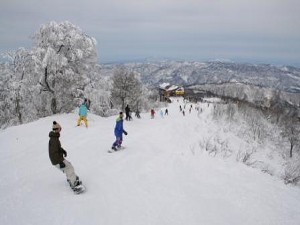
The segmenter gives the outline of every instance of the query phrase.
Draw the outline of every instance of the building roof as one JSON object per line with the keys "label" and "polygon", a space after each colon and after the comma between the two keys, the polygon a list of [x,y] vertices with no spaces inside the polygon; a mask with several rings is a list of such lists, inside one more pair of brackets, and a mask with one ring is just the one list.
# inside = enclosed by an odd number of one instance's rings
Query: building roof
{"label": "building roof", "polygon": [[171,85],[168,83],[164,83],[160,85],[160,88],[163,89],[167,89],[168,85],[169,86]]}
{"label": "building roof", "polygon": [[166,90],[169,91],[173,91],[179,88],[177,87],[179,86],[173,85],[172,85]]}

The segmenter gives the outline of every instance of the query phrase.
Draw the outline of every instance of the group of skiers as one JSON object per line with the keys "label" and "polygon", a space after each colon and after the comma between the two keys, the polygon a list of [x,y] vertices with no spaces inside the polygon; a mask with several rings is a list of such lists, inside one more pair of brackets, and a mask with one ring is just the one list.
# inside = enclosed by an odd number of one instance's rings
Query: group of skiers
{"label": "group of skiers", "polygon": [[[125,113],[126,115],[125,120],[129,121],[132,120],[132,112],[128,104],[125,108]],[[141,118],[139,109],[138,108],[135,112],[135,116],[138,118]]]}
{"label": "group of skiers", "polygon": [[[52,130],[49,134],[49,155],[51,163],[56,167],[66,174],[67,180],[71,188],[76,192],[78,188],[82,183],[79,178],[76,174],[73,167],[71,163],[65,159],[67,157],[67,153],[62,147],[59,139],[60,133],[62,129],[59,123],[53,120]],[[123,112],[120,112],[117,118],[114,130],[115,140],[112,145],[111,150],[114,151],[121,149],[123,140],[123,134],[127,135],[128,133],[123,126]],[[80,127],[81,121],[84,121],[86,127],[88,128],[87,113],[90,107],[90,100],[85,99],[83,103],[79,106],[79,117],[76,125]],[[126,115],[126,120],[131,120],[132,118],[130,114],[130,109],[128,104],[125,109]],[[151,111],[151,118],[154,118],[155,112],[153,108]],[[168,115],[168,109],[165,110],[165,115]],[[141,118],[138,111],[136,117]]]}
{"label": "group of skiers", "polygon": [[[184,109],[183,109],[181,105],[179,107],[181,113],[182,111],[183,116],[185,116],[185,110],[183,110],[186,108],[186,105],[184,105]],[[190,105],[189,112],[190,114],[193,108],[193,105]],[[197,111],[197,108],[196,109]]]}
{"label": "group of skiers", "polygon": [[[151,119],[154,119],[156,113],[154,109],[151,109],[150,113]],[[161,108],[160,113],[161,117],[163,118],[164,115],[168,115],[168,109],[165,109],[165,114]]]}

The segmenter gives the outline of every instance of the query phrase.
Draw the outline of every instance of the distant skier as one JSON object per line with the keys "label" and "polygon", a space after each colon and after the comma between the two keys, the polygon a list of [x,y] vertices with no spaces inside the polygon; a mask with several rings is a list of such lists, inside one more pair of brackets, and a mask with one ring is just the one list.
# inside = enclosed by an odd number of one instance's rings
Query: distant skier
{"label": "distant skier", "polygon": [[125,112],[126,116],[125,120],[130,121],[132,119],[131,114],[131,110],[128,104],[125,108]]}
{"label": "distant skier", "polygon": [[164,118],[164,114],[162,109],[161,108],[160,113],[161,118]]}
{"label": "distant skier", "polygon": [[67,157],[67,153],[61,146],[60,140],[59,139],[61,130],[61,126],[55,121],[53,123],[52,130],[49,134],[50,139],[49,142],[49,157],[52,164],[66,174],[67,180],[70,186],[75,193],[80,193],[83,189],[82,183],[79,179],[79,178],[75,173],[74,169],[71,163],[64,158]]}
{"label": "distant skier", "polygon": [[168,109],[165,110],[165,115],[168,115]]}
{"label": "distant skier", "polygon": [[85,103],[82,103],[79,108],[79,118],[77,122],[77,126],[80,126],[82,119],[84,122],[86,127],[88,128],[87,113],[88,109]]}
{"label": "distant skier", "polygon": [[116,120],[116,124],[115,127],[114,132],[116,139],[112,146],[112,150],[116,151],[121,148],[121,145],[123,141],[123,132],[126,136],[128,133],[124,130],[123,125],[123,112],[120,112],[119,115]]}
{"label": "distant skier", "polygon": [[137,109],[135,113],[135,115],[137,118],[141,118],[140,113],[141,112]]}
{"label": "distant skier", "polygon": [[151,109],[150,115],[151,113],[151,119],[154,119],[155,113],[154,109]]}

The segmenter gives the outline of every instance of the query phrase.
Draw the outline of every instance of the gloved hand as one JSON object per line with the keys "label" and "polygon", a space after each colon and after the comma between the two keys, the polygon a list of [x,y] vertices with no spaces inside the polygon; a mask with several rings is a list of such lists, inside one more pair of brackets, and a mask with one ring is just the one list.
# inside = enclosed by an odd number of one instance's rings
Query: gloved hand
{"label": "gloved hand", "polygon": [[62,156],[67,157],[67,152],[63,149],[62,148],[63,154],[64,155]]}
{"label": "gloved hand", "polygon": [[129,134],[125,131],[122,132],[126,135]]}
{"label": "gloved hand", "polygon": [[60,162],[62,163],[59,163],[61,169],[64,168],[65,168],[65,166],[64,162]]}

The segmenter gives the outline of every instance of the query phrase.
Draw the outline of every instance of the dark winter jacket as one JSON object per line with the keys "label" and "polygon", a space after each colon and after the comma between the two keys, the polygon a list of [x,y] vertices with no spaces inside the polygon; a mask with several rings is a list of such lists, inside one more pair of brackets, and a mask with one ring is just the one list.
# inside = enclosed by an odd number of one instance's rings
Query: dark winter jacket
{"label": "dark winter jacket", "polygon": [[49,134],[50,139],[49,142],[49,156],[52,164],[55,165],[59,164],[59,163],[63,162],[64,158],[63,155],[65,152],[65,151],[61,146],[61,144],[59,140],[60,134],[52,131]]}
{"label": "dark winter jacket", "polygon": [[130,113],[130,109],[128,105],[125,107],[125,113],[128,114]]}

